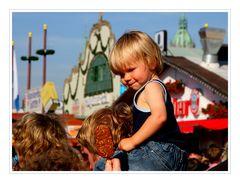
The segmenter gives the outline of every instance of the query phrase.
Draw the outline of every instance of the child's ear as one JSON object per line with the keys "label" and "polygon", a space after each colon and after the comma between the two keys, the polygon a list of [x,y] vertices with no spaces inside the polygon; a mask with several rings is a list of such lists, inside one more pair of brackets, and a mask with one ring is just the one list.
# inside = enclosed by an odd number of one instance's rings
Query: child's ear
{"label": "child's ear", "polygon": [[151,62],[150,66],[149,67],[150,70],[153,71],[155,70],[157,66],[155,65],[158,65],[154,62]]}

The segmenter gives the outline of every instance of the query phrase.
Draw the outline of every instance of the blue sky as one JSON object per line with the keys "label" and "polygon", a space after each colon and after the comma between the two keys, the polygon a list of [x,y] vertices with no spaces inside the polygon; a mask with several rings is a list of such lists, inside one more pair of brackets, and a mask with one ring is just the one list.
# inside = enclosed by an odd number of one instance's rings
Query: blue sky
{"label": "blue sky", "polygon": [[[17,60],[19,89],[20,99],[22,102],[27,86],[27,62],[20,61],[20,57],[28,55],[28,32],[32,32],[32,55],[35,55],[36,50],[43,48],[43,24],[48,24],[47,37],[47,49],[55,49],[55,55],[47,57],[47,81],[52,81],[55,83],[60,99],[62,99],[64,81],[70,74],[73,67],[77,65],[80,53],[83,52],[85,37],[88,37],[93,24],[97,22],[99,18],[99,13],[95,12],[12,12],[12,38],[14,41]],[[117,39],[125,32],[129,30],[140,30],[146,32],[154,38],[154,34],[158,31],[164,29],[168,31],[168,43],[171,41],[177,30],[179,18],[184,12],[108,12],[103,14],[103,19],[108,20]],[[196,45],[196,47],[201,47],[198,32],[201,27],[206,23],[208,23],[210,27],[216,27],[225,29],[228,33],[228,12],[185,12],[188,22],[188,30]],[[42,69],[43,71],[42,57],[39,57],[39,61],[32,63],[31,87],[33,88],[41,86],[42,82]],[[224,42],[228,43],[228,38],[226,34]]]}

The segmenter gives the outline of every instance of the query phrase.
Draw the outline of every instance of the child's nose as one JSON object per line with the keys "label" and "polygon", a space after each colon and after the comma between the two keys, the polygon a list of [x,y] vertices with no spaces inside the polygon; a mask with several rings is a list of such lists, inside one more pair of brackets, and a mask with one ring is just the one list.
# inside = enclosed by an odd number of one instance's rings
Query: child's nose
{"label": "child's nose", "polygon": [[132,80],[131,79],[131,77],[129,73],[125,73],[124,76],[123,80],[126,81]]}
{"label": "child's nose", "polygon": [[124,86],[126,86],[131,79],[129,74],[125,74],[121,77],[121,81]]}

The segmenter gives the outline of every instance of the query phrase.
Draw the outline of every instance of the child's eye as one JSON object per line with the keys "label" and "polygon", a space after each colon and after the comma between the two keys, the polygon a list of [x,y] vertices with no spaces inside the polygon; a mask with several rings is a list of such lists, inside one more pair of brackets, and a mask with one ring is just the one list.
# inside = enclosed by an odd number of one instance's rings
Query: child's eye
{"label": "child's eye", "polygon": [[135,67],[133,68],[128,68],[127,72],[132,72],[134,69],[135,71]]}

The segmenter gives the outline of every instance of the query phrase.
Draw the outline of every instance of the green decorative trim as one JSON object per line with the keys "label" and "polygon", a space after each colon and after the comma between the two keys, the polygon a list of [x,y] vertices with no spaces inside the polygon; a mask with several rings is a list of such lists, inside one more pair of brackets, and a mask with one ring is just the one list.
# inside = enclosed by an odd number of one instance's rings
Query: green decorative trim
{"label": "green decorative trim", "polygon": [[[67,104],[69,99],[70,91],[71,90],[69,86],[68,91],[67,98],[65,98],[64,92],[63,95],[63,103],[66,104]],[[68,83],[68,85],[69,85],[69,84]]]}
{"label": "green decorative trim", "polygon": [[69,99],[69,95],[70,95],[72,100],[74,100],[76,96],[79,83],[79,76],[80,78],[79,74],[80,76],[79,68],[78,66],[78,71],[77,82],[76,87],[74,91],[74,93],[72,93],[72,89],[70,84],[68,84],[69,88],[68,86],[68,94],[66,99],[63,95],[64,100],[64,104],[68,104],[67,103]]}
{"label": "green decorative trim", "polygon": [[[86,62],[87,60],[87,65],[85,69],[85,71],[81,66],[81,64],[78,65],[80,68],[81,73],[84,75],[86,74],[88,68],[90,55],[90,52],[89,52],[87,58]],[[84,57],[84,59],[85,59],[85,58]]]}
{"label": "green decorative trim", "polygon": [[104,48],[102,41],[101,42],[101,48],[104,53],[107,49],[107,48],[110,44],[110,39],[109,37],[106,45]]}

